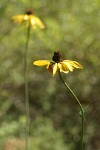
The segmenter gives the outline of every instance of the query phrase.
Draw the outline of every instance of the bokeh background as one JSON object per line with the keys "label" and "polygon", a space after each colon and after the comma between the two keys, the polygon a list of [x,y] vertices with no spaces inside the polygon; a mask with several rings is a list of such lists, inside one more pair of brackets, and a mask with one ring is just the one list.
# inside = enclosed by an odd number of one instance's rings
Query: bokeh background
{"label": "bokeh background", "polygon": [[60,50],[65,59],[75,60],[79,62],[84,66],[84,70],[76,70],[72,73],[66,74],[62,74],[64,78],[80,100],[84,108],[85,114],[85,127],[84,150],[100,150],[100,73],[100,4],[100,0],[34,0],[1,0],[0,3],[0,150],[9,150],[24,149],[25,108],[24,95],[24,52],[26,37],[26,32],[27,30],[24,24],[20,26],[12,22],[11,17],[18,14],[23,14],[27,9],[32,8],[36,15],[44,22],[46,29],[44,30],[37,29],[35,30],[31,30],[31,34],[28,55],[29,79],[29,89],[30,111],[30,150],[79,150],[79,146],[81,123],[79,113],[79,109],[74,99],[62,84],[57,73],[54,78],[45,68],[33,66],[32,62],[39,59],[51,59],[55,50]]}

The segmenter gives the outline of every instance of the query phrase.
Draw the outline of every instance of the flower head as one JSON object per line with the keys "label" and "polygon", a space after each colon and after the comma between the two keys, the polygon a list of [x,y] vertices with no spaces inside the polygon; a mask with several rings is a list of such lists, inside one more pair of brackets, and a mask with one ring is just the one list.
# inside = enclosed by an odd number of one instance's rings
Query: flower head
{"label": "flower head", "polygon": [[31,10],[28,10],[24,13],[26,14],[22,14],[14,16],[12,18],[13,21],[18,23],[19,24],[23,24],[21,23],[26,22],[26,25],[29,26],[27,27],[32,26],[33,29],[36,29],[37,26],[43,29],[45,28],[45,27],[41,20],[36,16],[35,16]]}
{"label": "flower head", "polygon": [[69,60],[63,60],[63,58],[59,51],[55,51],[57,52],[54,52],[54,54],[52,58],[52,60],[38,60],[33,62],[34,65],[39,66],[45,66],[46,64],[46,68],[53,74],[53,77],[57,72],[58,71],[65,73],[68,73],[70,70],[72,72],[75,68],[79,69],[83,69],[83,66],[79,63],[75,61]]}

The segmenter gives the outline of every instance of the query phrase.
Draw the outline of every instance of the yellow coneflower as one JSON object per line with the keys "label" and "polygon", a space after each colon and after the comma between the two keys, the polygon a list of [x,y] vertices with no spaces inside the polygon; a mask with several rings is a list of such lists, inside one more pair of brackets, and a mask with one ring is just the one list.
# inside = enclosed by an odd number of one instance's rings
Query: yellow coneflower
{"label": "yellow coneflower", "polygon": [[14,16],[12,18],[13,21],[19,24],[23,24],[21,23],[26,22],[27,27],[30,26],[32,26],[33,29],[36,29],[37,26],[41,28],[42,29],[46,28],[45,27],[45,26],[40,19],[36,16],[35,16],[31,10],[28,10],[24,13],[26,14],[22,14]]}
{"label": "yellow coneflower", "polygon": [[56,71],[67,73],[70,71],[72,72],[75,68],[79,69],[83,69],[83,66],[79,63],[75,61],[69,60],[63,60],[63,58],[59,51],[55,51],[57,52],[54,52],[54,56],[53,56],[52,60],[38,60],[33,62],[34,65],[39,66],[45,66],[46,64],[46,68],[53,74],[53,76],[58,72]]}

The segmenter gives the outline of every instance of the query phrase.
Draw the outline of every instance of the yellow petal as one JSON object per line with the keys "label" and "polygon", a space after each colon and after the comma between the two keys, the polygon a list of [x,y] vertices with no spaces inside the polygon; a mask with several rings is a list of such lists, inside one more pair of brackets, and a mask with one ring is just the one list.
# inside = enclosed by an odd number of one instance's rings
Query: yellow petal
{"label": "yellow petal", "polygon": [[31,25],[35,25],[35,21],[32,17],[31,20]]}
{"label": "yellow petal", "polygon": [[29,20],[29,15],[25,14],[24,16],[24,20],[27,20],[25,21]]}
{"label": "yellow petal", "polygon": [[30,22],[33,29],[36,29],[36,24],[34,19],[32,17],[30,21]]}
{"label": "yellow petal", "polygon": [[[71,65],[73,68],[73,69],[76,68],[83,69],[83,66],[79,63],[75,61],[68,60],[64,60],[63,62],[67,62],[66,63]],[[70,71],[71,71],[71,70],[70,69]]]}
{"label": "yellow petal", "polygon": [[62,67],[60,63],[58,63],[58,69],[61,73],[62,71]]}
{"label": "yellow petal", "polygon": [[37,17],[35,16],[33,16],[33,19],[36,25],[37,25],[41,28],[44,29],[45,27],[41,20]]}
{"label": "yellow petal", "polygon": [[68,67],[66,66],[67,65],[61,62],[59,63],[58,64],[60,72],[68,73],[69,71]]}
{"label": "yellow petal", "polygon": [[50,64],[50,61],[48,60],[37,60],[39,61],[34,61],[33,64],[39,66],[44,66]]}
{"label": "yellow petal", "polygon": [[79,63],[75,61],[72,61],[73,67],[83,69],[83,66]]}
{"label": "yellow petal", "polygon": [[53,77],[55,75],[58,69],[57,63],[56,62],[53,66]]}
{"label": "yellow petal", "polygon": [[24,21],[24,15],[15,15],[17,16],[13,16],[12,19],[14,21],[20,24]]}
{"label": "yellow petal", "polygon": [[65,64],[66,68],[68,68],[69,71],[73,71],[74,68],[73,67],[70,62],[71,61],[65,61],[67,62],[63,61],[62,64],[63,67]]}

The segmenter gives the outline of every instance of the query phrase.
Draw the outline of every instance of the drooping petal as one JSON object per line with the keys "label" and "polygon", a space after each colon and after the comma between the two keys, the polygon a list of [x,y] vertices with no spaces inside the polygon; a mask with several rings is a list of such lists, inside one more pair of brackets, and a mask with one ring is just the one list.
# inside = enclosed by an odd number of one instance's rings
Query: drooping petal
{"label": "drooping petal", "polygon": [[25,22],[26,21],[29,20],[29,15],[25,14],[24,17]]}
{"label": "drooping petal", "polygon": [[30,22],[33,29],[36,29],[36,25],[35,21],[33,17],[31,17]]}
{"label": "drooping petal", "polygon": [[66,64],[62,62],[61,62],[59,63],[58,64],[58,65],[60,72],[68,73],[69,71],[69,70]]}
{"label": "drooping petal", "polygon": [[59,64],[55,63],[52,68],[53,68],[53,77],[55,75],[58,70],[58,65]]}
{"label": "drooping petal", "polygon": [[50,63],[50,61],[48,60],[37,60],[39,61],[34,61],[33,64],[37,66],[43,66],[51,64]]}
{"label": "drooping petal", "polygon": [[33,16],[30,16],[30,20],[32,25],[35,25],[35,20]]}
{"label": "drooping petal", "polygon": [[83,66],[79,63],[75,61],[72,61],[72,63],[73,67],[83,69]]}
{"label": "drooping petal", "polygon": [[65,64],[66,68],[68,68],[69,71],[73,71],[74,68],[73,67],[70,62],[71,61],[63,61],[62,64],[63,67]]}
{"label": "drooping petal", "polygon": [[[64,62],[71,65],[73,69],[76,68],[83,69],[83,66],[79,63],[75,61],[67,60],[62,61]],[[70,69],[70,71],[71,71],[71,70]]]}
{"label": "drooping petal", "polygon": [[24,15],[16,15],[18,16],[14,16],[13,15],[12,20],[20,24],[24,21]]}
{"label": "drooping petal", "polygon": [[58,71],[62,72],[62,67],[60,63],[58,63]]}
{"label": "drooping petal", "polygon": [[45,27],[41,20],[37,17],[35,16],[33,16],[33,18],[35,22],[35,24],[39,26],[40,28],[44,29]]}
{"label": "drooping petal", "polygon": [[33,15],[29,15],[29,21],[32,26],[35,26],[35,22],[34,17]]}

